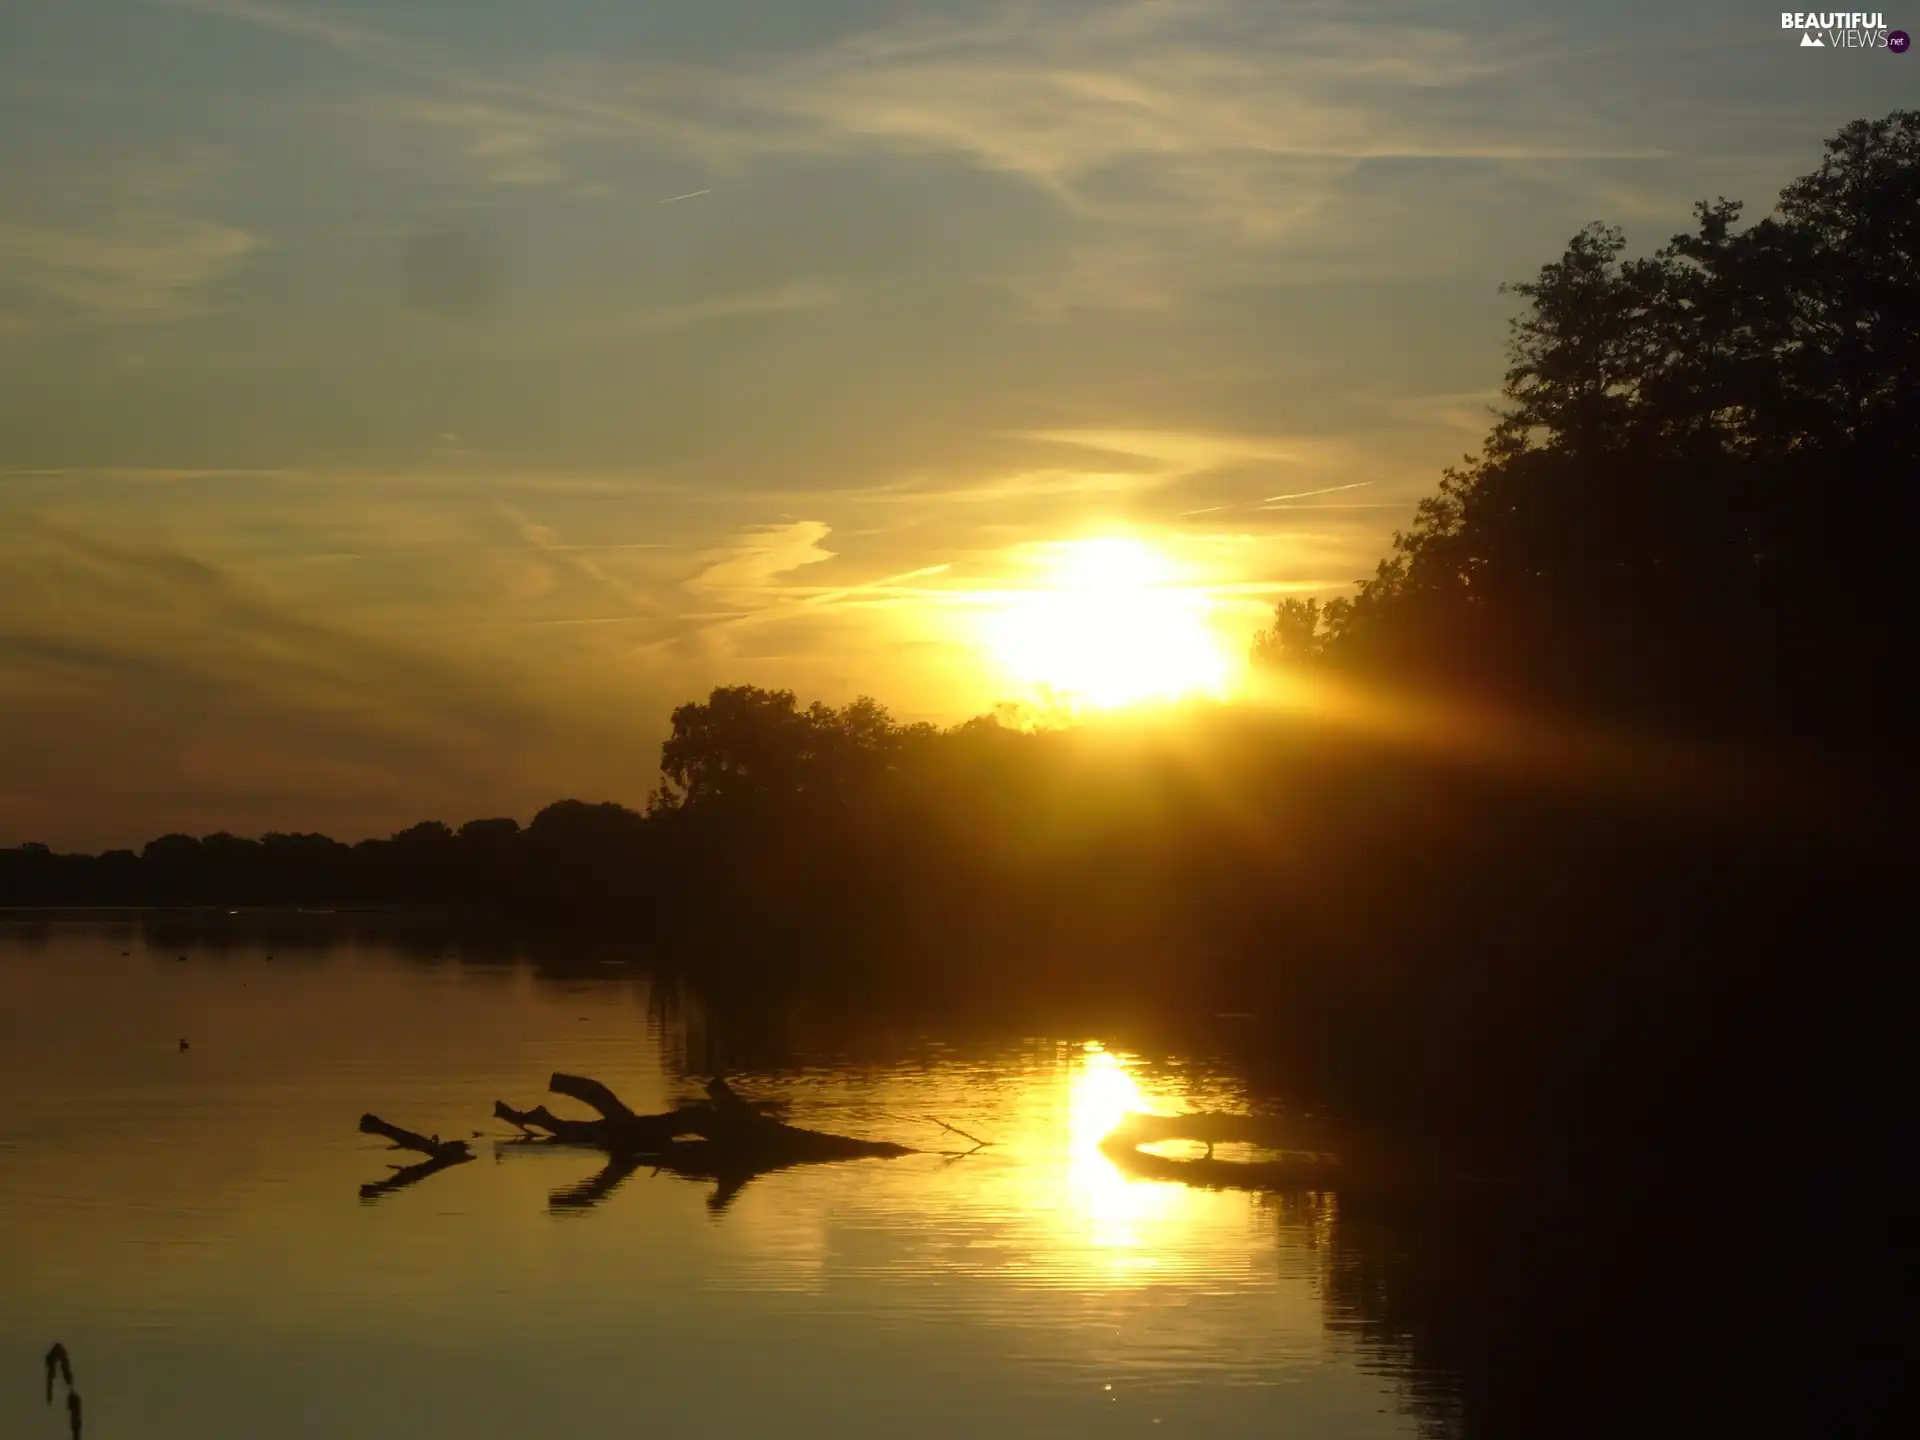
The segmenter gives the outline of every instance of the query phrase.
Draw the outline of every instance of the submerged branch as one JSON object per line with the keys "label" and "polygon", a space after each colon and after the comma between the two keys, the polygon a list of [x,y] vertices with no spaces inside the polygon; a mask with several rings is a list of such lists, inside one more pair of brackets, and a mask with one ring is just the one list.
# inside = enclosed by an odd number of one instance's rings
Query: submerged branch
{"label": "submerged branch", "polygon": [[605,1120],[616,1123],[630,1122],[639,1117],[606,1086],[590,1078],[555,1072],[550,1077],[548,1089],[553,1093],[576,1099],[600,1112]]}
{"label": "submerged branch", "polygon": [[437,1135],[426,1136],[391,1124],[368,1112],[362,1116],[358,1127],[361,1133],[378,1135],[391,1141],[394,1149],[417,1151],[427,1156],[425,1160],[406,1166],[392,1166],[393,1173],[385,1180],[363,1184],[359,1192],[361,1199],[371,1201],[412,1185],[444,1169],[474,1159],[466,1140],[442,1141]]}
{"label": "submerged branch", "polygon": [[925,1116],[925,1120],[942,1128],[943,1133],[952,1133],[972,1142],[975,1150],[990,1146],[993,1142],[981,1138],[959,1127],[931,1116]]}
{"label": "submerged branch", "polygon": [[362,1133],[379,1135],[392,1141],[392,1148],[418,1151],[443,1164],[449,1164],[473,1158],[466,1141],[460,1140],[442,1141],[437,1135],[427,1136],[391,1124],[368,1112],[361,1117],[358,1128]]}
{"label": "submerged branch", "polygon": [[605,1121],[570,1120],[554,1116],[544,1105],[525,1111],[516,1110],[502,1101],[495,1101],[494,1116],[513,1124],[525,1134],[531,1135],[536,1131],[543,1131],[548,1138],[578,1144],[600,1144],[605,1137]]}
{"label": "submerged branch", "polygon": [[793,1165],[870,1157],[887,1158],[914,1153],[914,1147],[794,1127],[767,1116],[767,1103],[745,1099],[718,1077],[707,1086],[707,1100],[658,1115],[635,1114],[604,1083],[558,1072],[550,1078],[550,1090],[586,1103],[601,1112],[601,1119],[579,1120],[556,1116],[543,1105],[525,1111],[496,1101],[494,1115],[517,1127],[530,1142],[589,1146],[607,1152],[614,1162],[594,1178],[553,1195],[555,1210],[577,1210],[595,1205],[644,1162],[687,1178],[712,1179],[720,1186],[709,1202],[719,1210],[754,1176]]}

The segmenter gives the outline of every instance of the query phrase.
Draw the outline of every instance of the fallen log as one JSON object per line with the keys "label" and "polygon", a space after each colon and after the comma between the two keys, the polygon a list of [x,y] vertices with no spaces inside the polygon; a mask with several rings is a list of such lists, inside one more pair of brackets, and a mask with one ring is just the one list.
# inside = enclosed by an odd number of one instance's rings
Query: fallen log
{"label": "fallen log", "polygon": [[467,1142],[463,1140],[441,1141],[437,1135],[427,1136],[391,1124],[368,1112],[362,1116],[358,1127],[361,1133],[380,1135],[392,1142],[392,1148],[417,1151],[442,1164],[449,1164],[473,1158]]}
{"label": "fallen log", "polygon": [[556,1072],[550,1076],[549,1088],[551,1092],[579,1100],[600,1112],[606,1120],[616,1123],[630,1122],[638,1118],[607,1086],[590,1078]]}
{"label": "fallen log", "polygon": [[705,1107],[685,1107],[658,1115],[637,1115],[606,1086],[588,1078],[557,1072],[550,1077],[549,1090],[580,1100],[601,1113],[599,1120],[578,1120],[555,1116],[544,1104],[523,1112],[496,1100],[493,1114],[525,1132],[543,1131],[552,1139],[567,1143],[588,1145],[620,1153],[659,1153],[681,1136],[704,1133]]}
{"label": "fallen log", "polygon": [[793,1164],[868,1157],[889,1158],[915,1153],[914,1148],[892,1142],[862,1139],[792,1126],[766,1116],[762,1103],[742,1099],[721,1079],[708,1085],[708,1103],[689,1105],[658,1115],[637,1115],[599,1081],[558,1072],[550,1078],[549,1090],[580,1100],[601,1112],[599,1120],[577,1120],[554,1116],[544,1105],[523,1111],[497,1101],[493,1113],[530,1135],[540,1131],[553,1141],[591,1146],[616,1154],[655,1157],[666,1169],[694,1169],[707,1176],[756,1173]]}
{"label": "fallen log", "polygon": [[788,1125],[765,1114],[766,1103],[744,1100],[719,1076],[705,1087],[710,1100],[710,1114],[703,1127],[693,1131],[711,1142],[716,1158],[740,1151],[784,1164],[866,1157],[889,1158],[915,1153],[915,1148],[891,1142],[866,1140]]}
{"label": "fallen log", "polygon": [[416,1151],[425,1155],[426,1159],[407,1166],[389,1166],[393,1173],[385,1180],[363,1184],[359,1192],[361,1199],[371,1201],[416,1183],[446,1168],[471,1161],[474,1157],[465,1140],[442,1141],[437,1135],[427,1136],[391,1124],[368,1112],[362,1116],[358,1127],[361,1133],[380,1135],[392,1142],[392,1149]]}
{"label": "fallen log", "polygon": [[[795,1165],[927,1153],[959,1159],[990,1143],[939,1120],[926,1121],[974,1142],[974,1151],[924,1151],[894,1142],[863,1139],[789,1125],[770,1115],[779,1102],[745,1099],[717,1076],[706,1087],[707,1100],[657,1115],[637,1114],[602,1082],[558,1071],[549,1078],[550,1091],[582,1102],[598,1112],[596,1120],[558,1117],[543,1104],[523,1111],[496,1100],[494,1115],[521,1130],[523,1138],[501,1147],[564,1145],[592,1147],[608,1154],[609,1162],[598,1174],[552,1193],[549,1207],[556,1213],[586,1210],[600,1203],[643,1164],[687,1178],[716,1181],[708,1206],[719,1212],[757,1175]],[[416,1151],[427,1158],[409,1166],[392,1166],[392,1176],[360,1187],[361,1198],[371,1201],[413,1184],[442,1169],[474,1159],[467,1142],[406,1130],[370,1113],[361,1116],[359,1131],[387,1138],[395,1148]]]}
{"label": "fallen log", "polygon": [[764,1119],[754,1125],[726,1124],[707,1139],[716,1155],[727,1151],[764,1162],[756,1168],[771,1168],[776,1165],[858,1158],[894,1158],[917,1153],[914,1147],[888,1141],[877,1141],[802,1128]]}
{"label": "fallen log", "polygon": [[502,1101],[495,1101],[494,1117],[507,1121],[529,1135],[537,1130],[546,1132],[547,1138],[572,1144],[601,1145],[609,1141],[609,1135],[605,1121],[572,1120],[554,1116],[544,1105],[525,1111],[516,1110]]}

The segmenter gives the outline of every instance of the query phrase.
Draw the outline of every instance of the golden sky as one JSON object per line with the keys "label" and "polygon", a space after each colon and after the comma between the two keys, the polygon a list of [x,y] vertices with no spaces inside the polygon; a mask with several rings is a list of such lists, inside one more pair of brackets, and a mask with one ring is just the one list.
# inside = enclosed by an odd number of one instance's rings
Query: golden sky
{"label": "golden sky", "polygon": [[[558,795],[641,800],[671,706],[724,682],[783,686],[836,703],[870,691],[907,719],[956,720],[1047,684],[1115,700],[1174,686],[1219,689],[1276,594],[1334,594],[1368,571],[1443,466],[1477,443],[1503,367],[1504,280],[1526,277],[1587,220],[1611,218],[1649,247],[1680,228],[1694,199],[1726,192],[1762,207],[1840,124],[1911,98],[1897,59],[1795,51],[1770,15],[1743,5],[1305,4],[1164,0],[992,4],[713,0],[264,4],[248,0],[103,0],[4,11],[0,22],[0,843],[136,844],[164,830],[319,828],[352,840],[429,816],[528,815]],[[1120,673],[1121,637],[1087,631],[1095,607],[1153,633],[1145,679]]]}

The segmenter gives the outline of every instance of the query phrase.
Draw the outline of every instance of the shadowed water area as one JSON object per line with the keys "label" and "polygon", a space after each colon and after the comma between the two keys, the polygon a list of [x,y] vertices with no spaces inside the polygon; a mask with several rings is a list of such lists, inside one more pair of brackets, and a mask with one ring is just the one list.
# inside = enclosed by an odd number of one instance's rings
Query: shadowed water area
{"label": "shadowed water area", "polygon": [[[1870,1325],[1845,1308],[1808,1325],[1809,1266],[1837,1242],[1781,1222],[1781,1196],[1745,1180],[1705,1201],[1654,1181],[1584,1204],[1552,1178],[1415,1174],[1387,1192],[1283,1191],[1235,1184],[1230,1162],[1261,1154],[1223,1144],[1210,1167],[1118,1162],[1100,1146],[1127,1112],[1272,1110],[1231,1058],[1234,1017],[1184,1032],[1177,1050],[1147,1018],[1020,1025],[977,1016],[851,1017],[790,1001],[759,1007],[708,999],[603,945],[525,955],[320,921],[173,930],[153,919],[0,925],[0,1349],[0,1435],[64,1435],[67,1416],[43,1399],[36,1360],[56,1338],[71,1351],[90,1435],[121,1437],[952,1435],[1598,1434],[1625,1413],[1649,1428],[1852,1399],[1885,1375]],[[495,1099],[587,1113],[545,1090],[556,1069],[597,1076],[640,1112],[672,1108],[718,1071],[797,1125],[908,1144],[927,1153],[784,1168],[736,1187],[640,1167],[622,1175],[593,1150],[528,1145],[491,1115]],[[424,1133],[471,1139],[477,1160],[368,1197],[362,1188],[416,1159],[355,1130],[364,1110]],[[1849,1240],[1870,1272],[1895,1257],[1856,1214]],[[1150,1148],[1163,1161],[1197,1157],[1199,1146],[1175,1139]],[[1795,1373],[1765,1375],[1774,1349],[1793,1356]],[[969,1148],[936,1120],[992,1142]]]}

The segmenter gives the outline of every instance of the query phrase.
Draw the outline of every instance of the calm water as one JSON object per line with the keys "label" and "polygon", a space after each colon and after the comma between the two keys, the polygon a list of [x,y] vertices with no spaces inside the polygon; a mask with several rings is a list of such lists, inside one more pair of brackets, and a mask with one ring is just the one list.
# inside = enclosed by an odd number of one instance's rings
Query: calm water
{"label": "calm water", "polygon": [[[452,939],[362,920],[23,924],[0,916],[0,1353],[0,1437],[65,1437],[64,1415],[43,1405],[40,1357],[55,1338],[73,1351],[90,1440],[345,1437],[860,1436],[1569,1436],[1905,1433],[1912,1428],[1912,1227],[1842,1149],[1756,1156],[1748,1174],[1687,1180],[1624,1155],[1529,1157],[1517,1177],[1418,1172],[1385,1191],[1271,1195],[1122,1176],[1096,1146],[1125,1109],[1235,1108],[1252,1100],[1205,1029],[1173,1042],[1162,1018],[1017,1024],[944,1014],[882,1021],[652,985],[623,948],[540,940],[527,960],[499,935]],[[723,1068],[747,1095],[778,1097],[798,1124],[951,1148],[930,1115],[994,1141],[966,1159],[924,1154],[764,1174],[729,1197],[711,1184],[639,1170],[592,1203],[595,1152],[518,1145],[490,1113],[495,1099],[585,1113],[542,1092],[555,1068],[602,1077],[637,1109],[666,1108]],[[367,1109],[408,1128],[478,1138],[478,1159],[369,1202],[359,1192],[397,1157],[355,1129]]]}
{"label": "calm water", "polygon": [[[687,1074],[719,1043],[700,1005],[659,994],[622,966],[560,979],[511,962],[425,959],[367,939],[299,948],[244,937],[220,948],[92,922],[0,933],[0,1266],[1,1436],[64,1436],[64,1416],[43,1406],[38,1357],[56,1337],[73,1352],[90,1435],[105,1437],[391,1437],[1293,1435],[1365,1437],[1415,1433],[1445,1411],[1446,1377],[1421,1374],[1406,1348],[1340,1297],[1371,1282],[1344,1259],[1334,1196],[1274,1197],[1123,1178],[1095,1147],[1123,1110],[1233,1106],[1243,1098],[1231,1077],[1178,1057],[1128,1055],[1107,1035],[1067,1033],[956,1039],[914,1029],[816,1042],[802,1018],[786,1027],[787,1064],[734,1078],[746,1094],[780,1096],[795,1122],[936,1148],[954,1142],[917,1117],[936,1116],[994,1142],[965,1160],[930,1154],[799,1169],[758,1177],[718,1209],[714,1185],[639,1171],[590,1209],[551,1202],[599,1170],[595,1153],[510,1145],[491,1103],[535,1104],[556,1067],[602,1077],[637,1109],[660,1109],[695,1090]],[[423,1132],[482,1134],[478,1159],[369,1204],[357,1193],[392,1157],[354,1127],[363,1109]]]}

